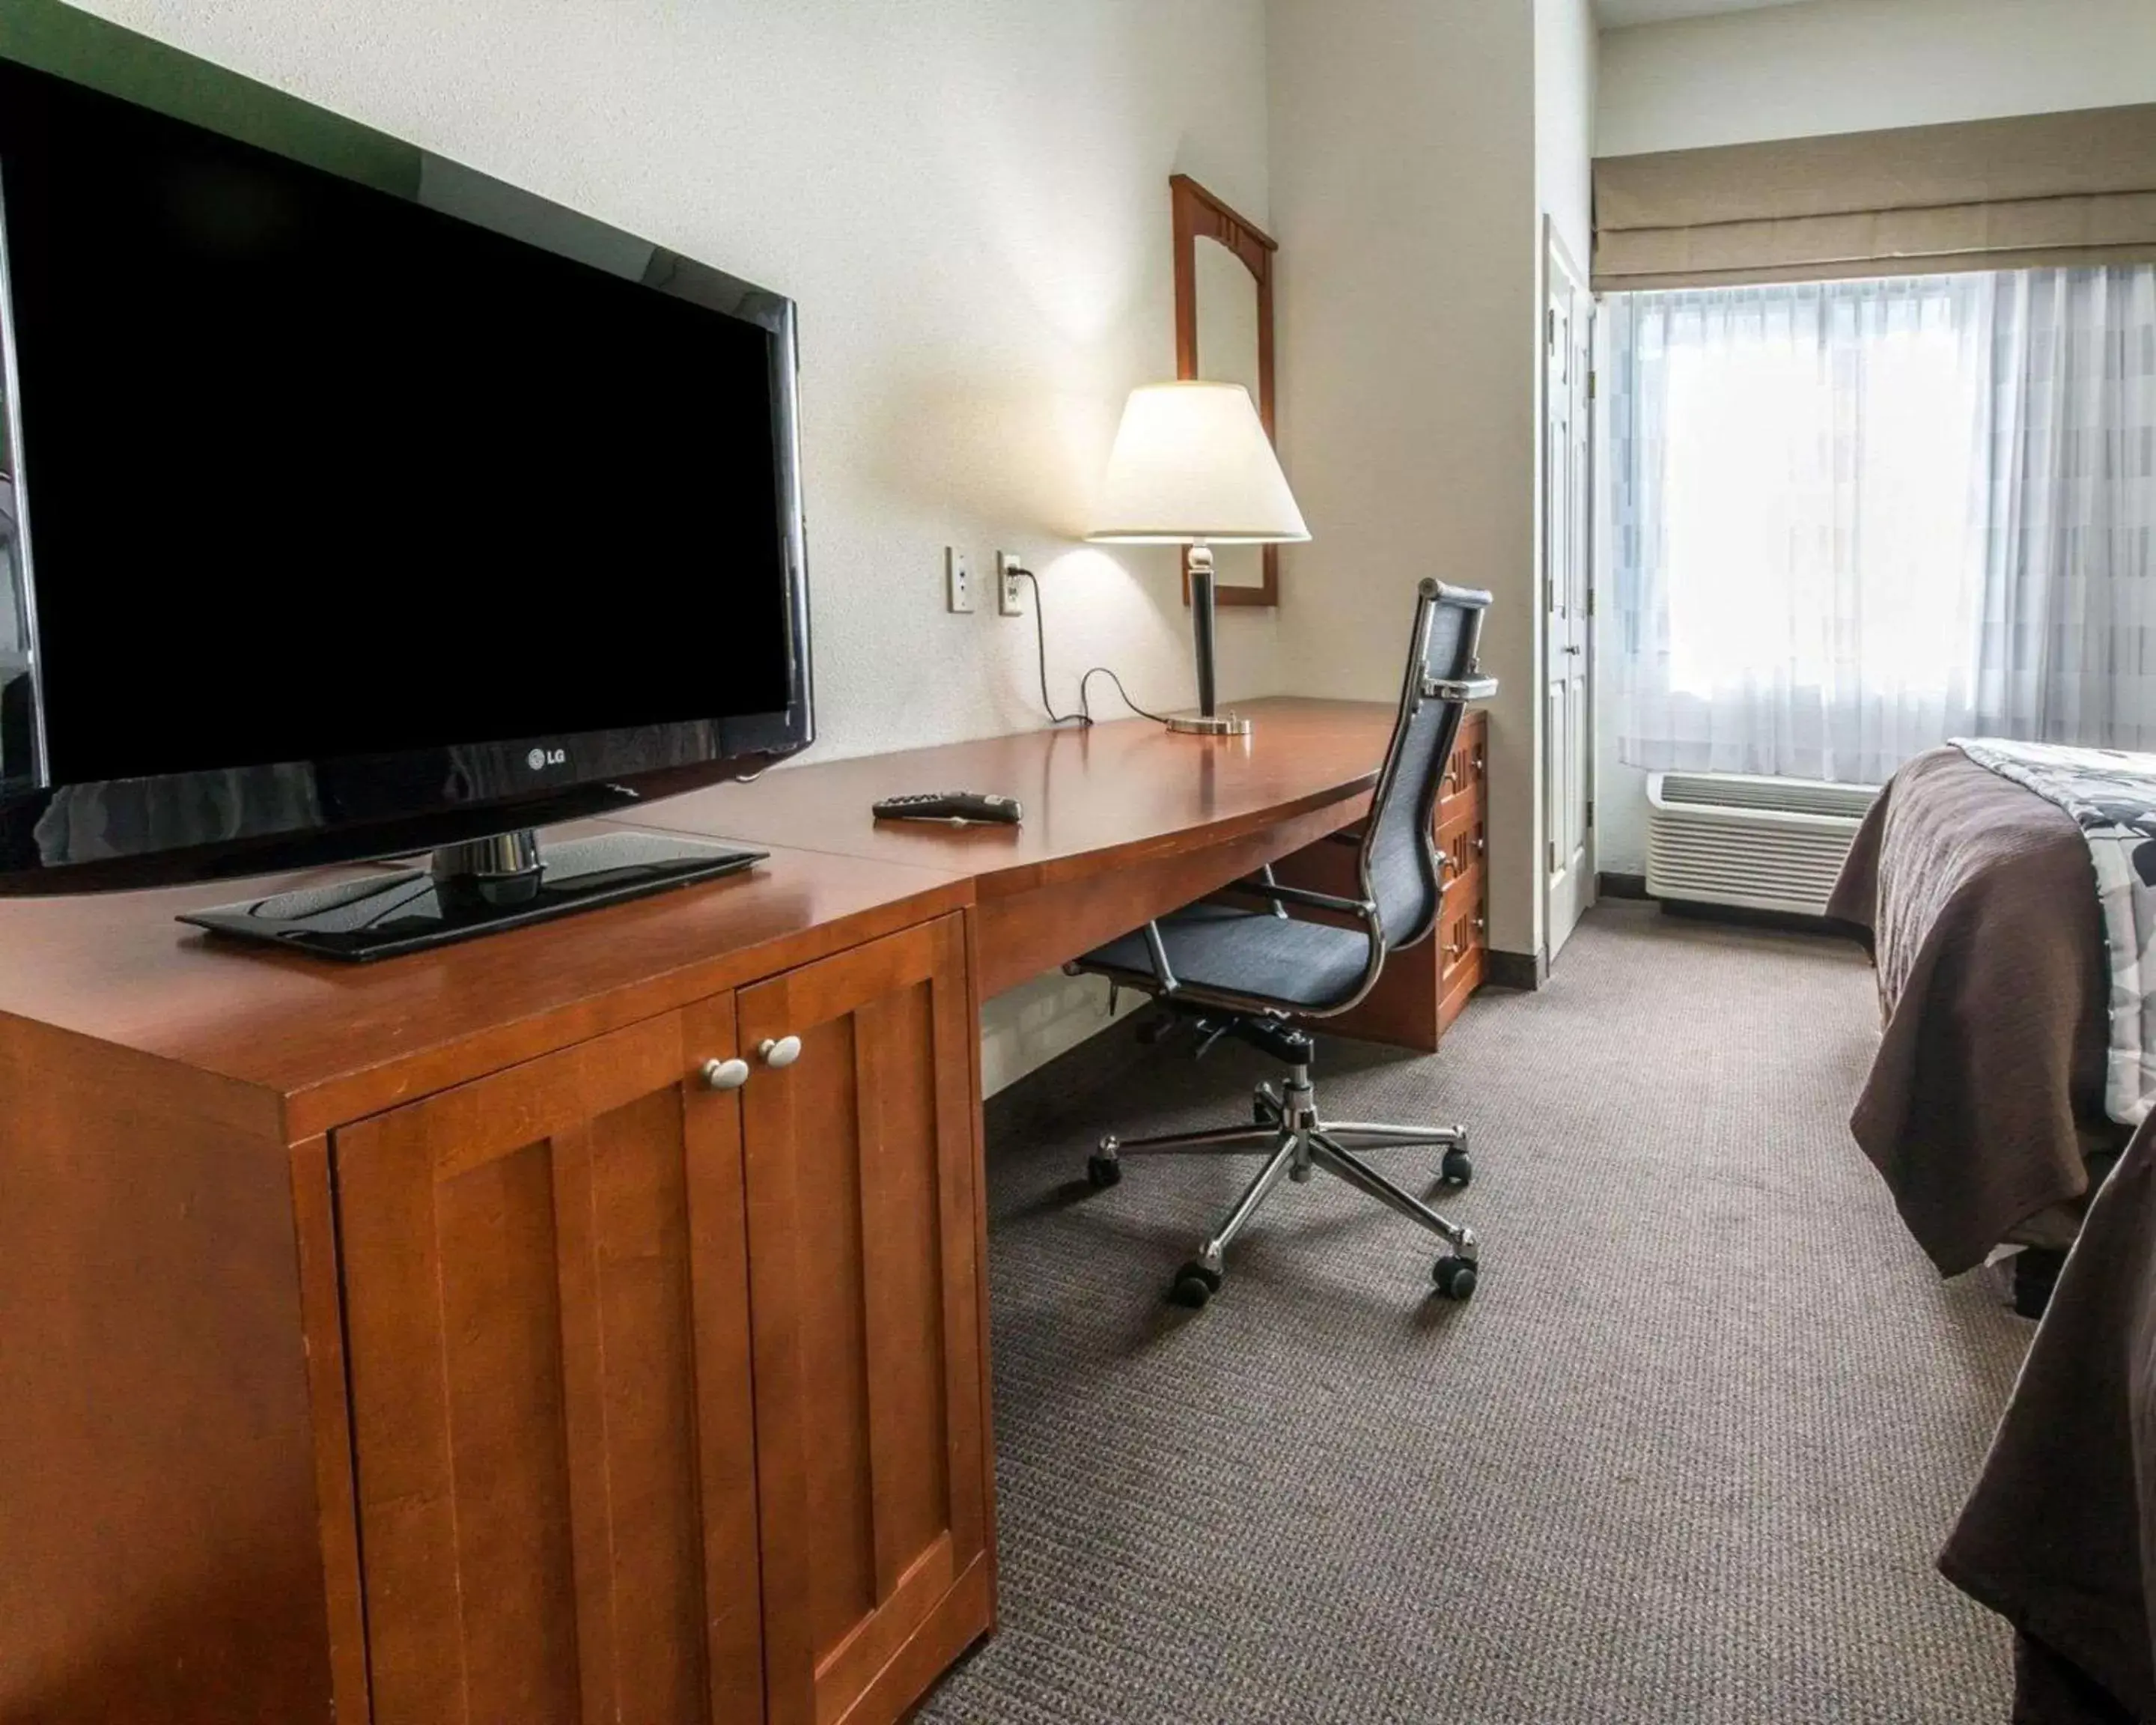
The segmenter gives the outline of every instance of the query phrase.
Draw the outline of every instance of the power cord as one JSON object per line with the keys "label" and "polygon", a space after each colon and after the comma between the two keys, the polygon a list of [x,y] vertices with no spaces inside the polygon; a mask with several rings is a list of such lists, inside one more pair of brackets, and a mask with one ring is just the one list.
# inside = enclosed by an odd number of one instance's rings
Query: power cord
{"label": "power cord", "polygon": [[1098,722],[1091,711],[1088,686],[1092,677],[1103,675],[1110,680],[1123,703],[1133,714],[1165,726],[1164,717],[1138,705],[1130,696],[1116,671],[1104,665],[1092,667],[1081,675],[1079,688],[1079,711],[1070,714],[1058,714],[1050,696],[1046,673],[1045,611],[1040,583],[1031,570],[1017,564],[1005,571],[1009,576],[1024,578],[1033,588],[1041,704],[1052,726],[1075,722],[1083,729]]}
{"label": "power cord", "polygon": [[1094,722],[1086,708],[1082,680],[1081,687],[1081,711],[1064,716],[1057,713],[1050,699],[1047,683],[1045,637],[1045,622],[1040,584],[1033,572],[1021,565],[1012,565],[1006,571],[1007,575],[1023,578],[1033,587],[1041,702],[1052,726],[1074,721],[1085,727]]}
{"label": "power cord", "polygon": [[1094,675],[1106,675],[1114,685],[1118,696],[1127,708],[1137,716],[1163,725],[1168,722],[1164,717],[1140,706],[1130,696],[1116,672],[1106,666],[1096,666],[1086,672],[1081,678],[1080,689],[1081,704],[1090,722],[1091,714],[1086,693],[1087,685]]}

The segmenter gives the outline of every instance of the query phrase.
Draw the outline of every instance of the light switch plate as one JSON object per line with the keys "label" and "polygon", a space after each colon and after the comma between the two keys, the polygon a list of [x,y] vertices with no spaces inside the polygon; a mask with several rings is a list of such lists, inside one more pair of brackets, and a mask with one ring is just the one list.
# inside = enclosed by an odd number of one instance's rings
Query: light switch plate
{"label": "light switch plate", "polygon": [[971,614],[975,608],[968,558],[964,552],[954,547],[946,547],[945,564],[947,610],[953,614]]}
{"label": "light switch plate", "polygon": [[1019,578],[1014,572],[1023,567],[1023,560],[1015,553],[1000,551],[996,553],[998,614],[1004,617],[1018,617],[1025,614]]}

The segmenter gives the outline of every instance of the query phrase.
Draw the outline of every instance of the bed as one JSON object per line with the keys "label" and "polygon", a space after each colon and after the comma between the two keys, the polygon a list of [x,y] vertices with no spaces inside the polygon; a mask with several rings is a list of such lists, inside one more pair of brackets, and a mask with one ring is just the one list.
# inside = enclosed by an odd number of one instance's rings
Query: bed
{"label": "bed", "polygon": [[1871,935],[1883,1022],[1881,1045],[1850,1122],[1855,1139],[1883,1177],[1909,1230],[1944,1276],[1974,1269],[2003,1243],[2035,1246],[2016,1303],[2039,1310],[2062,1249],[2072,1240],[2091,1187],[2128,1134],[2105,1114],[2109,975],[2088,845],[2073,818],[2054,803],[1947,747],[1913,758],[1892,778],[1860,827],[1828,909]]}
{"label": "bed", "polygon": [[2151,1584],[2156,1584],[2156,1115],[2138,1130],[2093,1203],[2032,1345],[1980,1480],[1939,1561],[1953,1583],[2009,1620],[2018,1633],[2015,1720],[2026,1725],[2125,1725],[2156,1719],[2156,1668],[2152,1668]]}

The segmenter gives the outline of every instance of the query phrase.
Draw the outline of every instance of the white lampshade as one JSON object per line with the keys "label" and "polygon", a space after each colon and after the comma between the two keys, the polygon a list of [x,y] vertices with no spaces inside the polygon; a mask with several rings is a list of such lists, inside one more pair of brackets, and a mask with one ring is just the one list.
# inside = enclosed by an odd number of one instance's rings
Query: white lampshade
{"label": "white lampshade", "polygon": [[1311,536],[1249,394],[1233,382],[1186,382],[1143,386],[1132,392],[1124,409],[1090,540],[1111,542],[1257,543],[1306,540]]}

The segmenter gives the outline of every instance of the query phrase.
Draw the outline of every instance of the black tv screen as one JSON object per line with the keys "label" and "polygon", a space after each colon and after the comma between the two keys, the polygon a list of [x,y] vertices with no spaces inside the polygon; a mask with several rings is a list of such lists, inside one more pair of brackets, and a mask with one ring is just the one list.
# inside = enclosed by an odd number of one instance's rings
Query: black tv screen
{"label": "black tv screen", "polygon": [[[128,883],[446,842],[757,768],[808,741],[805,610],[793,419],[791,303],[483,176],[313,111],[221,129],[0,58],[0,199],[9,436],[0,535],[13,603],[0,594],[0,890]],[[94,843],[78,816],[87,797],[109,818]],[[208,793],[218,806],[191,824],[179,814]]]}

